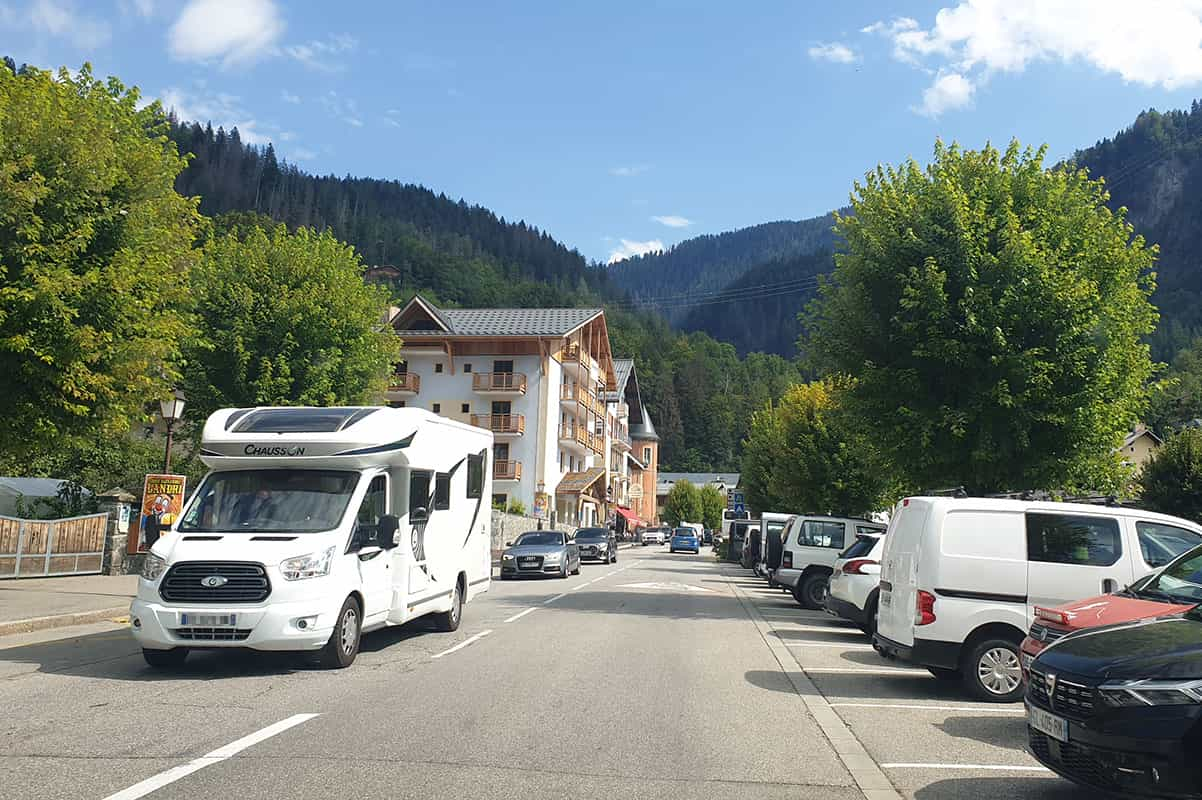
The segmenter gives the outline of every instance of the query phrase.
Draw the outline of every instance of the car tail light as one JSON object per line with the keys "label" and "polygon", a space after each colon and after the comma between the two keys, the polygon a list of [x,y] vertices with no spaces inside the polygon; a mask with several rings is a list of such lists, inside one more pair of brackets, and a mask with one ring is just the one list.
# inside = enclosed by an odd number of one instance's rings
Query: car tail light
{"label": "car tail light", "polygon": [[841,569],[843,574],[854,574],[858,575],[871,574],[862,569],[866,566],[874,565],[879,565],[878,561],[871,559],[854,559],[845,563]]}
{"label": "car tail light", "polygon": [[1053,609],[1049,609],[1037,606],[1034,613],[1037,618],[1047,621],[1067,626],[1069,623],[1068,615],[1066,612]]}
{"label": "car tail light", "polygon": [[903,508],[908,507],[908,506],[910,502],[910,498],[906,497],[908,498],[904,498],[902,503],[903,507]]}
{"label": "car tail light", "polygon": [[793,568],[793,555],[791,551],[785,551],[782,555],[782,568]]}
{"label": "car tail light", "polygon": [[936,616],[934,612],[934,608],[936,597],[931,593],[921,590],[917,592],[914,623],[918,626],[928,625],[936,621]]}

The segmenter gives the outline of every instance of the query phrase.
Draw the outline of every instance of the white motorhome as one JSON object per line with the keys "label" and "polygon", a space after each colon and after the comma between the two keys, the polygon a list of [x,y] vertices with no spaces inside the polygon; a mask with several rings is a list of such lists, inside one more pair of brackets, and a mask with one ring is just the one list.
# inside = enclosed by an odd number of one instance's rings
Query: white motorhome
{"label": "white motorhome", "polygon": [[346,667],[356,658],[362,633],[434,613],[442,631],[458,628],[464,603],[490,587],[491,432],[418,410],[375,407],[287,408],[222,409],[207,419],[200,456],[210,470],[177,520],[148,553],[130,614],[132,630],[149,664],[163,668],[182,664],[190,649],[236,647],[264,650],[317,652],[325,667]]}

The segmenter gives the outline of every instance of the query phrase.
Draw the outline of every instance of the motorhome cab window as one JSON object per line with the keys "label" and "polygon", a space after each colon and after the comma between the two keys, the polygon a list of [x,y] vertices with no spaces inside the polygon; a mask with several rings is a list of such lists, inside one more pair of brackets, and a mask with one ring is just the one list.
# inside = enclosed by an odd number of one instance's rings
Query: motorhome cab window
{"label": "motorhome cab window", "polygon": [[372,481],[358,511],[355,537],[360,546],[365,542],[374,541],[376,537],[380,518],[387,513],[387,478],[383,475],[377,475]]}
{"label": "motorhome cab window", "polygon": [[1114,518],[1032,513],[1026,515],[1028,551],[1030,561],[1096,566],[1111,566],[1118,561],[1122,553],[1119,525]]}
{"label": "motorhome cab window", "polygon": [[216,472],[208,475],[180,523],[179,530],[185,532],[278,532],[301,533],[326,531],[337,527],[347,508],[359,476],[356,472],[332,470],[273,469]]}
{"label": "motorhome cab window", "polygon": [[434,502],[434,509],[439,510],[446,510],[450,508],[450,491],[451,475],[446,473],[438,473],[435,481]]}

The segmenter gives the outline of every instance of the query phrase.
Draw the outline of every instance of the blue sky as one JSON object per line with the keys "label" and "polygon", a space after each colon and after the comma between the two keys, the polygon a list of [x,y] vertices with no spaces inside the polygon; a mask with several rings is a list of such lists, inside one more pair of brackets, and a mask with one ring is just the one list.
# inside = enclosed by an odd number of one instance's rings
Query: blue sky
{"label": "blue sky", "polygon": [[281,155],[308,170],[413,181],[539,226],[596,261],[764,221],[810,217],[846,203],[852,182],[879,162],[928,157],[937,136],[975,147],[987,141],[1047,144],[1056,159],[1125,127],[1141,109],[1186,107],[1202,90],[1202,2],[1198,0],[943,0],[939,2],[571,2],[285,2],[281,0],[0,0],[0,35],[16,61],[75,67],[86,61],[174,107],[183,116],[239,128],[252,142],[272,141]]}

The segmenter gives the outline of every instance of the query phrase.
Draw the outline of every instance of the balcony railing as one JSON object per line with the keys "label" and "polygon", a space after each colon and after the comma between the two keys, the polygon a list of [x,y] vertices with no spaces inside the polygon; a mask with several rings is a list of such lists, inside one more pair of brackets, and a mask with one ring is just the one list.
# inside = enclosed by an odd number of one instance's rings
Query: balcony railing
{"label": "balcony railing", "polygon": [[494,480],[520,480],[522,475],[522,465],[520,461],[506,460],[496,460],[494,464],[493,476]]}
{"label": "balcony railing", "polygon": [[522,435],[525,431],[525,419],[523,414],[472,414],[470,423],[475,426],[487,429],[496,434],[509,434]]}
{"label": "balcony railing", "polygon": [[527,377],[524,373],[510,372],[493,372],[489,373],[473,373],[473,390],[477,392],[510,393],[525,394],[527,387]]}
{"label": "balcony railing", "polygon": [[561,384],[560,400],[568,402],[574,402],[598,415],[605,415],[605,406],[596,396],[579,385],[573,384]]}
{"label": "balcony railing", "polygon": [[589,446],[589,433],[584,426],[568,424],[559,426],[559,440],[563,442],[569,442],[578,444],[586,447]]}
{"label": "balcony railing", "polygon": [[417,394],[420,390],[420,375],[413,373],[400,373],[391,375],[387,389],[390,392],[401,392]]}

